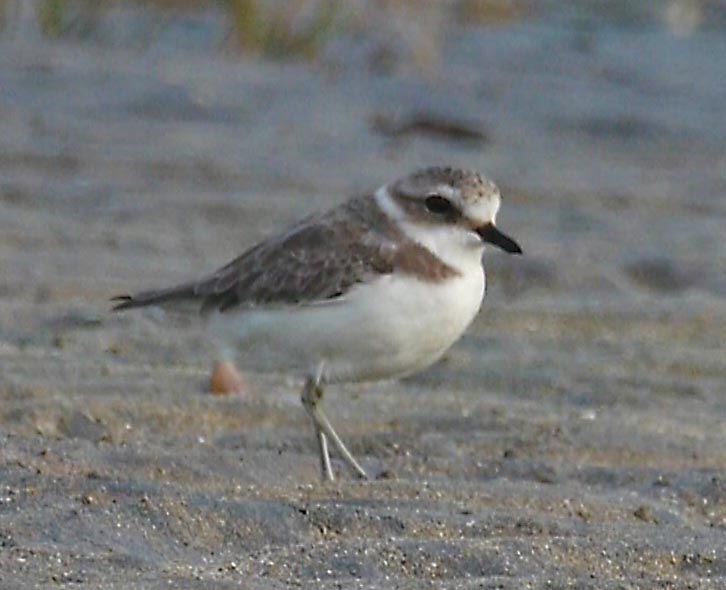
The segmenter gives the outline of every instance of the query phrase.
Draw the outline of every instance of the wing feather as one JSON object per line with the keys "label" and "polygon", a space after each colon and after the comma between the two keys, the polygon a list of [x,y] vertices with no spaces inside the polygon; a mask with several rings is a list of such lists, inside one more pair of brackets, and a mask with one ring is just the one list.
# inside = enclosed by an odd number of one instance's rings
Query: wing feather
{"label": "wing feather", "polygon": [[354,199],[324,214],[307,218],[283,234],[260,243],[204,279],[170,288],[143,292],[133,296],[125,295],[115,298],[117,309],[191,302],[198,305],[202,314],[265,307],[317,304],[343,298],[355,285],[369,281],[376,276],[391,274],[395,270],[418,276],[425,280],[437,282],[458,274],[457,270],[447,265],[426,248],[403,235],[400,229],[378,207],[372,196]]}
{"label": "wing feather", "polygon": [[202,314],[215,310],[223,312],[238,308],[281,305],[300,305],[322,302],[343,296],[356,284],[370,279],[372,275],[393,272],[392,248],[384,237],[375,235],[370,229],[353,221],[330,220],[324,217],[314,222],[307,221],[279,238],[265,242],[228,264],[207,280],[198,284],[196,292],[202,301]]}
{"label": "wing feather", "polygon": [[182,302],[198,302],[202,315],[213,311],[226,312],[245,308],[299,305],[318,303],[343,297],[354,285],[369,280],[373,275],[393,273],[395,247],[383,228],[370,223],[371,202],[365,202],[363,198],[351,201],[327,213],[305,219],[286,233],[260,243],[204,279],[170,288],[117,297],[115,310]]}

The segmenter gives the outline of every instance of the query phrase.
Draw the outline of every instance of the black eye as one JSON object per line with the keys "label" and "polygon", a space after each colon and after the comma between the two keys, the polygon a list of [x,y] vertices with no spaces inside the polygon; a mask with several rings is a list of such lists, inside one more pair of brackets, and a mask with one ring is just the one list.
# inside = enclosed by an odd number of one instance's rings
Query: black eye
{"label": "black eye", "polygon": [[454,211],[454,208],[451,202],[447,199],[439,195],[431,195],[425,199],[425,205],[428,211],[435,214],[440,215],[448,214]]}

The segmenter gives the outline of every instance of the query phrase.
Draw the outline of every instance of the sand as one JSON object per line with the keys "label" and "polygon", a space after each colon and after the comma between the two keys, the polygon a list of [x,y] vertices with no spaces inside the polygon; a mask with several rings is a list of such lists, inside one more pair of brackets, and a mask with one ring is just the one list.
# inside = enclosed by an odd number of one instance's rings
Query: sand
{"label": "sand", "polygon": [[[369,66],[370,47],[351,38],[334,42],[316,62],[276,62],[218,54],[157,52],[63,42],[3,43],[0,54],[0,584],[3,588],[456,588],[725,588],[726,584],[726,191],[726,108],[723,96],[724,29],[707,29],[683,39],[657,27],[621,28],[597,24],[585,45],[574,25],[545,21],[466,30],[445,45],[433,72],[407,68],[404,55],[383,73]],[[249,394],[225,399],[205,393],[212,357],[199,330],[152,311],[111,315],[107,298],[118,293],[173,283],[213,270],[252,243],[306,213],[337,203],[423,165],[442,163],[474,167],[494,177],[505,195],[499,224],[526,249],[521,260],[491,251],[485,257],[490,287],[482,312],[460,342],[434,367],[405,381],[330,389],[326,406],[341,435],[376,480],[358,482],[336,460],[339,482],[321,484],[311,426],[299,402],[300,381],[294,376],[248,373]]]}

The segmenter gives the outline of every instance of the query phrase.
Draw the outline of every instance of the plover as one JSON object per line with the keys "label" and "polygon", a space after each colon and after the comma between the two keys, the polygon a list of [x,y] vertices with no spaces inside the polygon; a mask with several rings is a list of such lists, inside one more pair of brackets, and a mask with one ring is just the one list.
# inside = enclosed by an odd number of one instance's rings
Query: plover
{"label": "plover", "polygon": [[485,276],[481,257],[487,243],[514,255],[523,252],[514,240],[498,230],[495,223],[501,200],[498,186],[477,172],[432,166],[383,186],[370,195],[353,198],[326,212],[307,217],[283,233],[259,243],[209,276],[177,286],[116,297],[115,311],[152,305],[190,304],[205,319],[212,339],[225,349],[239,351],[239,357],[258,370],[273,369],[296,373],[305,378],[301,398],[314,426],[323,478],[334,480],[329,443],[361,478],[367,475],[335,431],[322,408],[324,385],[336,383],[372,381],[409,375],[432,364],[462,335],[479,311],[485,292]]}

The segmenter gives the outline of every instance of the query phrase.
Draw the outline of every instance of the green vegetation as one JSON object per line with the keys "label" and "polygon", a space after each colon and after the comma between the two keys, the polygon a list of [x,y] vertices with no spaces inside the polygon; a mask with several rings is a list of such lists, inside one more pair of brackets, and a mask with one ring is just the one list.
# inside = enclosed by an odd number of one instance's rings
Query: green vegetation
{"label": "green vegetation", "polygon": [[66,13],[66,0],[44,0],[40,3],[38,16],[40,27],[44,34],[54,37],[60,36],[65,27],[64,16]]}
{"label": "green vegetation", "polygon": [[334,34],[340,5],[336,0],[324,0],[318,3],[308,15],[303,16],[304,9],[309,8],[310,2],[298,2],[280,3],[275,6],[258,0],[224,0],[228,6],[233,20],[233,28],[237,45],[245,51],[276,57],[295,55],[310,58],[314,57],[327,40]]}
{"label": "green vegetation", "polygon": [[[40,0],[37,5],[37,20],[39,29],[49,37],[71,36],[85,38],[92,36],[109,10],[125,2],[145,6],[159,13],[159,20],[163,22],[176,14],[187,14],[221,7],[227,16],[226,20],[230,29],[230,41],[235,48],[245,52],[277,58],[290,57],[314,58],[322,47],[338,31],[342,3],[336,0],[300,0],[282,1],[260,0],[108,0],[104,1],[84,0]],[[0,0],[0,16],[6,25],[13,26],[7,19],[8,8],[5,1]]]}

